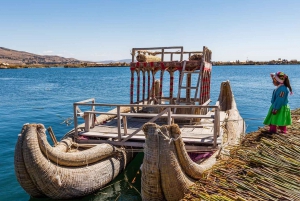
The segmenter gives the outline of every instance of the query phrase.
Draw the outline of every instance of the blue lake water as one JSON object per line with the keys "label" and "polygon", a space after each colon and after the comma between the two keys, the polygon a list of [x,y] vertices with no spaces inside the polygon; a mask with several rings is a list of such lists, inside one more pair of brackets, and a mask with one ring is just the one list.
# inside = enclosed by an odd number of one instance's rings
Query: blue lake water
{"label": "blue lake water", "polygon": [[[23,124],[28,123],[42,123],[47,127],[51,126],[57,138],[60,139],[65,133],[71,129],[73,125],[68,126],[62,122],[67,118],[73,116],[73,112],[72,103],[90,98],[95,98],[97,103],[129,103],[130,85],[130,71],[128,67],[115,67],[113,68],[45,68],[39,69],[35,68],[23,69],[8,69],[0,70],[0,143],[0,188],[0,199],[13,201],[16,200],[51,200],[49,199],[31,199],[29,195],[22,189],[16,179],[14,169],[14,150],[18,134],[19,134]],[[288,74],[295,95],[289,96],[289,102],[291,109],[300,108],[300,81],[299,77],[300,73],[300,65],[267,65],[265,66],[213,66],[211,86],[211,98],[213,105],[218,98],[221,81],[229,80],[241,115],[246,120],[247,132],[255,131],[258,127],[262,126],[262,122],[269,108],[272,91],[274,89],[269,74],[272,72],[282,71]],[[140,189],[139,182],[137,173],[142,156],[140,154],[139,157],[126,171],[130,178],[123,174],[118,177],[114,183],[119,185],[113,185],[103,190],[95,195],[88,196],[80,200],[121,200],[141,200],[135,189]],[[126,193],[120,195],[119,190]]]}

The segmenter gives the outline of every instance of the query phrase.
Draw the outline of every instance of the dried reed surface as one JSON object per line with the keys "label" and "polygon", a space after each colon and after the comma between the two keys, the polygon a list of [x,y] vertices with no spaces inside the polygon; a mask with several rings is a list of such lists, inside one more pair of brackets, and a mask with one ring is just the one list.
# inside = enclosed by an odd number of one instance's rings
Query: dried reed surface
{"label": "dried reed surface", "polygon": [[194,179],[199,179],[204,171],[212,166],[211,162],[205,165],[195,163],[189,158],[180,135],[180,128],[176,123],[169,126],[159,126],[154,123],[146,123],[143,128],[146,138],[144,149],[144,156],[142,168],[141,189],[142,199],[146,201],[149,200],[180,200],[188,189],[195,181]]}
{"label": "dried reed surface", "polygon": [[229,201],[240,200],[254,201],[277,200],[300,200],[300,121],[300,109],[292,110],[293,125],[288,127],[289,134],[272,134],[268,133],[267,127],[262,128],[245,136],[240,145],[231,148],[230,157],[228,160],[222,160],[218,163],[209,171],[205,175],[205,176],[190,187],[183,200],[225,200]]}
{"label": "dried reed surface", "polygon": [[143,130],[146,136],[143,165],[142,166],[142,190],[141,188],[142,199],[146,201],[149,200],[179,200],[184,196],[184,192],[193,184],[193,180],[186,175],[183,171],[177,159],[177,155],[175,147],[173,141],[171,137],[171,132],[181,133],[178,125],[174,124],[170,126],[159,126],[154,123],[146,123],[143,128]]}
{"label": "dried reed surface", "polygon": [[189,59],[190,61],[193,60],[202,60],[202,54],[193,54]]}
{"label": "dried reed surface", "polygon": [[138,54],[136,57],[137,61],[140,62],[160,62],[161,60],[161,58],[156,56],[142,54]]}
{"label": "dried reed surface", "polygon": [[[105,159],[101,157],[98,162],[86,161],[84,166],[69,167],[59,164],[59,160],[61,160],[61,155],[65,155],[68,150],[67,146],[62,143],[56,146],[60,150],[60,154],[58,154],[54,160],[48,156],[49,152],[46,145],[44,154],[40,147],[45,145],[39,145],[39,136],[45,135],[45,127],[41,124],[27,124],[29,125],[24,125],[18,139],[15,151],[15,170],[18,181],[27,193],[34,197],[38,197],[47,196],[53,199],[66,199],[84,196],[93,192],[103,187],[116,177],[125,167],[129,160],[130,162],[131,154],[121,150]],[[73,153],[69,153],[79,158],[73,158],[76,163],[77,159],[82,158],[80,151]],[[92,154],[88,149],[83,152]],[[88,159],[87,154],[85,159]]]}

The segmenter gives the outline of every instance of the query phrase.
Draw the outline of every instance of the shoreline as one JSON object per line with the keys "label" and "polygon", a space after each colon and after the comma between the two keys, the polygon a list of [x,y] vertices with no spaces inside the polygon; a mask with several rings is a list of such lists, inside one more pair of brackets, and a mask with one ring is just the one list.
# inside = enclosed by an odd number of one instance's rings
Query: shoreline
{"label": "shoreline", "polygon": [[[94,68],[101,67],[130,67],[130,63],[124,63],[126,62],[122,63],[118,63],[100,64],[89,63],[79,64],[44,64],[31,64],[17,65],[11,64],[13,65],[0,66],[0,70],[3,69],[15,69],[34,68],[53,68],[57,67],[62,68],[60,67],[67,68],[89,68],[96,67]],[[300,65],[300,61],[299,63],[274,63],[276,64],[270,63],[261,62],[251,63],[241,63],[221,62],[212,62],[213,67],[214,66],[240,66],[259,65]]]}

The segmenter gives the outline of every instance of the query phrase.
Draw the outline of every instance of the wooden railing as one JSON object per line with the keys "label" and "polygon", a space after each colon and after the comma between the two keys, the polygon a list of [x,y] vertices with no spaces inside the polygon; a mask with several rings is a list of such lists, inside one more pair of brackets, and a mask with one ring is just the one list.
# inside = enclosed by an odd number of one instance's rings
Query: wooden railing
{"label": "wooden railing", "polygon": [[[94,127],[96,115],[113,115],[117,117],[118,137],[119,142],[125,142],[140,131],[142,130],[143,126],[139,128],[125,138],[122,139],[122,136],[127,136],[127,117],[139,117],[152,118],[147,121],[149,122],[153,122],[159,118],[163,117],[167,119],[167,124],[170,125],[176,119],[188,119],[195,118],[208,119],[212,119],[214,125],[213,144],[216,148],[217,144],[217,139],[220,134],[220,108],[218,104],[213,106],[207,105],[154,105],[132,104],[105,104],[95,103],[95,99],[90,99],[74,103],[74,118],[75,136],[78,137],[78,116],[84,117],[84,127],[86,132],[90,131],[90,127]],[[175,114],[171,112],[176,108],[194,108],[207,109],[214,109],[214,115],[190,114]],[[155,108],[158,110],[163,110],[159,113],[125,113],[121,112],[121,107],[148,108]],[[116,112],[102,112],[94,110],[97,107],[113,107],[117,109]],[[78,106],[91,106],[91,110],[83,111]],[[123,127],[124,131],[122,134],[121,122],[123,119]]]}
{"label": "wooden railing", "polygon": [[[166,56],[164,55],[170,54],[170,61],[173,61],[173,55],[180,54],[180,60],[178,61],[183,61],[183,56],[184,54],[188,54],[188,58],[192,57],[191,56],[191,54],[199,54],[201,53],[206,55],[202,58],[206,59],[203,61],[207,61],[210,62],[211,60],[211,52],[207,47],[203,46],[203,51],[185,51],[183,50],[183,46],[172,46],[170,47],[160,47],[142,48],[132,48],[132,53],[131,51],[132,58],[132,62],[136,61],[135,60],[135,56],[138,51],[147,52],[149,51],[147,50],[151,50],[151,54],[157,55],[161,55],[161,62],[163,62],[165,61],[164,57]],[[171,51],[173,49],[178,50],[176,51]],[[154,50],[159,50],[157,51],[152,51]],[[170,51],[166,51],[167,50],[168,50]]]}

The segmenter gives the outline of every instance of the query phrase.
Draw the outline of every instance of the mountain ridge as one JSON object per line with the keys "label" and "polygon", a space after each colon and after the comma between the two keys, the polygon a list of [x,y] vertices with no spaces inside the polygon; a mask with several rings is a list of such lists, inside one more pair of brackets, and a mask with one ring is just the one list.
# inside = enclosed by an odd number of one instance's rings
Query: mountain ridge
{"label": "mountain ridge", "polygon": [[3,47],[0,47],[0,63],[17,64],[26,64],[24,65],[33,64],[48,64],[46,65],[53,64],[66,64],[70,63],[77,64],[84,62],[86,62],[73,58],[67,58],[54,55],[40,55],[23,51],[15,50]]}

